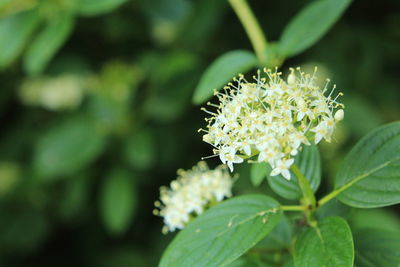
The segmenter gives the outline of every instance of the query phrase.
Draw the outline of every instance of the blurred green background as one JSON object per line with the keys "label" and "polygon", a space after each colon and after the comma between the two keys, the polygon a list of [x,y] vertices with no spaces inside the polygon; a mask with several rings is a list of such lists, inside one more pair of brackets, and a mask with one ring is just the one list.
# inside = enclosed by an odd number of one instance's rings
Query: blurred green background
{"label": "blurred green background", "polygon": [[[0,0],[0,266],[155,266],[173,234],[161,235],[162,219],[152,215],[153,203],[159,196],[158,188],[174,179],[178,168],[191,168],[200,158],[212,154],[211,147],[202,142],[197,129],[205,126],[204,113],[191,103],[192,94],[204,70],[216,57],[230,50],[252,48],[242,27],[226,0]],[[355,1],[335,26],[318,43],[301,55],[284,63],[283,70],[290,66],[302,66],[304,70],[311,70],[317,64],[320,78],[330,77],[345,95],[341,100],[346,106],[344,123],[339,124],[335,142],[320,147],[324,165],[324,180],[318,196],[330,191],[332,174],[343,156],[360,137],[375,127],[400,118],[400,2],[392,0],[372,1]],[[308,1],[272,1],[250,0],[250,4],[270,40],[276,40],[287,23]],[[372,215],[387,217],[398,231],[399,220],[392,209],[373,215],[352,210],[349,214],[355,224],[365,224]],[[247,178],[248,168],[244,164],[239,170],[241,177],[235,190],[238,194],[253,191]],[[218,159],[207,160],[212,167],[219,164]],[[266,183],[256,190],[270,192]]]}

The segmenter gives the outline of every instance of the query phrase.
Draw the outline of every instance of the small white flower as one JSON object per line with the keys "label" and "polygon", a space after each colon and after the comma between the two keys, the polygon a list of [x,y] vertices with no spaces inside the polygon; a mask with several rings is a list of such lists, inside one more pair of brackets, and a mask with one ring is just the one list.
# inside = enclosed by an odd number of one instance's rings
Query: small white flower
{"label": "small white flower", "polygon": [[233,155],[230,154],[226,155],[226,163],[229,168],[232,173],[233,171],[233,163],[241,163],[245,160],[239,156],[237,155]]}
{"label": "small white flower", "polygon": [[294,159],[289,159],[285,160],[279,160],[276,162],[276,166],[272,171],[270,175],[273,176],[277,176],[275,175],[281,174],[285,179],[290,180],[291,176],[289,169],[294,162]]}
{"label": "small white flower", "polygon": [[281,158],[284,154],[279,152],[279,150],[275,147],[266,147],[265,149],[260,151],[258,158],[258,162],[268,162],[272,167],[275,166],[275,162]]}
{"label": "small white flower", "polygon": [[313,132],[315,132],[315,144],[317,144],[323,139],[321,138],[327,137],[328,133],[328,129],[326,123],[324,122],[322,122],[316,126],[316,127],[310,130]]}

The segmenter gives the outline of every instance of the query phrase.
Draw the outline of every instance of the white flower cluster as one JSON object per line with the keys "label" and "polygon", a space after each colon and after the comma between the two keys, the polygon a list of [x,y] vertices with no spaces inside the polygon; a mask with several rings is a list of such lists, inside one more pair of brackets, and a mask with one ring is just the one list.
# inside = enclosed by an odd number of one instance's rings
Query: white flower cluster
{"label": "white flower cluster", "polygon": [[298,67],[296,71],[292,69],[287,81],[282,80],[280,72],[264,69],[265,78],[260,71],[253,78],[255,82],[249,82],[240,74],[238,78],[234,78],[235,84],[230,83],[224,87],[224,92],[215,92],[220,103],[216,105],[208,102],[208,105],[218,108],[216,112],[211,112],[205,109],[213,117],[205,119],[208,123],[207,130],[199,129],[206,132],[202,139],[214,147],[214,154],[220,157],[221,161],[233,171],[233,163],[239,163],[258,155],[257,162],[268,162],[272,168],[271,176],[280,174],[287,179],[291,179],[289,169],[294,161],[294,157],[298,152],[302,144],[309,145],[313,142],[317,144],[323,139],[330,142],[336,122],[343,119],[344,113],[341,108],[333,115],[334,109],[344,106],[336,100],[342,93],[333,98],[335,85],[327,95],[329,79],[322,90],[315,83],[317,68],[312,75],[306,74]]}
{"label": "white flower cluster", "polygon": [[221,165],[214,170],[210,170],[204,161],[201,161],[189,171],[178,170],[178,178],[170,183],[170,188],[164,187],[160,187],[160,201],[155,202],[156,208],[153,213],[163,217],[165,225],[163,228],[164,233],[178,229],[182,229],[193,217],[199,215],[208,207],[220,201],[225,197],[230,197],[233,180],[229,174],[225,166]]}
{"label": "white flower cluster", "polygon": [[81,103],[84,97],[85,92],[80,78],[77,76],[67,74],[56,77],[48,77],[29,79],[23,82],[19,92],[20,98],[25,105],[41,106],[49,110],[54,111],[77,108]]}

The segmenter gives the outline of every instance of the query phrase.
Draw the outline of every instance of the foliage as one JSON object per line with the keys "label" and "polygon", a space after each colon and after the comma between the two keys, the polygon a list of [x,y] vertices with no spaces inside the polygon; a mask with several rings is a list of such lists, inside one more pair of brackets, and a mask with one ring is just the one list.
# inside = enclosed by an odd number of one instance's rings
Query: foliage
{"label": "foliage", "polygon": [[[340,0],[283,1],[205,0],[201,1],[167,0],[0,0],[0,116],[2,123],[0,141],[0,266],[243,266],[357,266],[362,267],[399,266],[400,220],[397,212],[400,201],[399,162],[400,141],[398,76],[395,70],[399,60],[399,2],[385,0],[380,2]],[[264,163],[244,163],[235,167],[233,198],[208,205],[204,212],[176,234],[161,235],[161,219],[152,215],[153,203],[159,196],[159,186],[169,184],[178,168],[189,168],[202,157],[212,154],[196,130],[205,124],[198,106],[208,101],[215,103],[214,90],[221,90],[236,74],[243,73],[247,77],[257,68],[270,67],[285,70],[299,65],[307,72],[318,64],[320,80],[330,77],[345,94],[341,101],[346,105],[344,121],[337,125],[333,142],[303,147],[295,159],[299,172],[292,170],[289,182],[280,175],[270,177],[271,167]],[[207,159],[210,166],[216,166],[219,159]]]}

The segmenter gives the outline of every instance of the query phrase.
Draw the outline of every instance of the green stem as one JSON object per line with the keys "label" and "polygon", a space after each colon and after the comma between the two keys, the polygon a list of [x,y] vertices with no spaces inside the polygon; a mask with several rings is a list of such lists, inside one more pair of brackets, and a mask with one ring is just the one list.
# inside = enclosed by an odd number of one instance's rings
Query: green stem
{"label": "green stem", "polygon": [[318,201],[318,206],[322,206],[323,205],[329,201],[334,198],[342,192],[346,190],[353,185],[358,182],[362,180],[370,175],[375,172],[383,168],[392,162],[390,161],[388,161],[381,165],[380,165],[373,169],[363,174],[358,176],[348,183],[338,188],[327,195]]}
{"label": "green stem", "polygon": [[288,206],[282,205],[284,206],[280,206],[280,209],[284,211],[302,211],[307,210],[307,207],[306,206],[294,205],[286,205]]}
{"label": "green stem", "polygon": [[265,65],[267,60],[265,52],[267,45],[267,41],[265,36],[259,24],[252,11],[245,0],[228,0],[233,9],[237,15],[243,26],[251,42],[258,59],[261,64]]}
{"label": "green stem", "polygon": [[337,190],[333,191],[319,200],[318,202],[318,206],[322,206],[323,205],[332,199],[336,197],[339,193],[343,191],[344,190]]}
{"label": "green stem", "polygon": [[311,209],[314,209],[316,205],[316,200],[314,194],[308,181],[306,178],[297,166],[298,165],[294,164],[291,167],[291,169],[296,176],[297,178],[304,197],[305,204],[308,206],[310,206]]}

